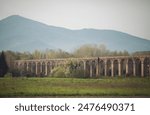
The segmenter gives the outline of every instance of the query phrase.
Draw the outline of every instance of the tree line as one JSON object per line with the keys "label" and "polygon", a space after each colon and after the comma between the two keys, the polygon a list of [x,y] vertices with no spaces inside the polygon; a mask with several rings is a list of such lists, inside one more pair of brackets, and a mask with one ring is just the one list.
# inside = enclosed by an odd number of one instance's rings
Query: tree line
{"label": "tree line", "polygon": [[[70,58],[93,57],[111,56],[126,56],[131,55],[126,51],[112,51],[110,50],[103,44],[98,45],[94,44],[85,44],[75,49],[71,52],[67,52],[60,49],[56,50],[48,49],[41,51],[40,50],[36,50],[32,52],[18,52],[10,51],[0,52],[0,71],[2,71],[1,67],[2,68],[6,68],[3,70],[7,70],[11,71],[11,68],[12,70],[14,60],[24,60],[41,59],[46,59],[63,58]],[[145,52],[135,52],[136,53],[132,53],[132,55],[138,55],[145,53]],[[56,68],[54,71],[54,74],[58,69],[60,68]],[[146,53],[146,54],[150,54],[150,52],[146,52]],[[0,76],[3,76],[6,71],[5,72]],[[76,73],[78,72],[73,72]],[[62,71],[64,71],[63,69]],[[2,72],[0,73],[2,74]]]}
{"label": "tree line", "polygon": [[7,58],[7,62],[8,60],[9,62],[11,58],[13,60],[22,60],[39,59],[45,59],[62,58],[67,58],[78,57],[76,58],[81,57],[93,57],[110,56],[126,56],[130,54],[126,51],[112,51],[108,49],[107,48],[106,46],[102,44],[98,45],[92,44],[86,44],[84,45],[83,45],[71,52],[67,52],[60,49],[57,50],[47,49],[43,51],[40,50],[36,50],[32,52],[19,52],[9,51],[5,51],[5,56],[9,58],[9,60]]}

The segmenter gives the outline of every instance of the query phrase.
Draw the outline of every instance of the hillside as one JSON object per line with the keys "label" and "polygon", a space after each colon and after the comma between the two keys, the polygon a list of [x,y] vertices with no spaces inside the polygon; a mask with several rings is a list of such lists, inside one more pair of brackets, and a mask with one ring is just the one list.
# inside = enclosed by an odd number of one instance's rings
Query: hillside
{"label": "hillside", "polygon": [[130,52],[141,51],[150,51],[150,40],[148,40],[137,37],[124,33],[118,31],[110,30],[104,30],[88,29],[74,30],[70,30],[65,28],[52,26],[49,26],[45,24],[25,18],[20,16],[14,15],[9,17],[8,17],[0,21],[0,51],[4,50],[23,51],[32,51],[36,49],[42,50],[49,49],[61,49],[67,51],[71,51],[76,48],[84,44],[104,44],[111,50],[117,50],[119,51],[126,50]]}

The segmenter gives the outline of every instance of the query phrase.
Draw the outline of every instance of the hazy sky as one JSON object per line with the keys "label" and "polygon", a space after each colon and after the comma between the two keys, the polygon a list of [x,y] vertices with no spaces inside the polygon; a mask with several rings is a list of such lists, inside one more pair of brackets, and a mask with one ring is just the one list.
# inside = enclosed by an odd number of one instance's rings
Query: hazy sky
{"label": "hazy sky", "polygon": [[51,25],[64,27],[72,29],[90,28],[105,29],[111,29],[120,31],[128,33],[137,36],[145,38],[150,39],[150,0],[0,0],[0,19],[2,19],[8,16],[13,15],[19,15],[35,20]]}

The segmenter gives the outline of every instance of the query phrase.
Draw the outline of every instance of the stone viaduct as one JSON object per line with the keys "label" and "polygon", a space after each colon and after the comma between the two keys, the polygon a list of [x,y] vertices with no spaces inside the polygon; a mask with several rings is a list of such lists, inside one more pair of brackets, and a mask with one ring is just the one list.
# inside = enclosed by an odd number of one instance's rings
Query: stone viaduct
{"label": "stone viaduct", "polygon": [[36,75],[40,75],[38,74],[42,73],[46,76],[50,75],[53,68],[57,66],[62,66],[69,60],[73,60],[77,62],[76,68],[74,69],[82,69],[84,72],[84,76],[87,77],[91,77],[110,76],[139,76],[143,77],[150,76],[150,55],[142,55],[140,56],[120,56],[102,57],[84,58],[71,58],[53,59],[49,59],[31,60],[16,60],[14,63],[14,67],[26,71],[34,73]]}

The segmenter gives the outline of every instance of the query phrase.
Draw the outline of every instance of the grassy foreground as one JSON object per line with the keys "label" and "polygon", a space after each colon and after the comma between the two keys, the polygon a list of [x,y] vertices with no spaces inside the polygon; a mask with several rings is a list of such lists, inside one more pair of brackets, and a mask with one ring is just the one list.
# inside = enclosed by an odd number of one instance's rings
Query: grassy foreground
{"label": "grassy foreground", "polygon": [[70,78],[0,78],[0,97],[81,97],[105,97],[109,96],[116,97],[137,97],[135,96],[142,97],[150,97],[150,78],[112,78],[94,79],[90,79]]}

